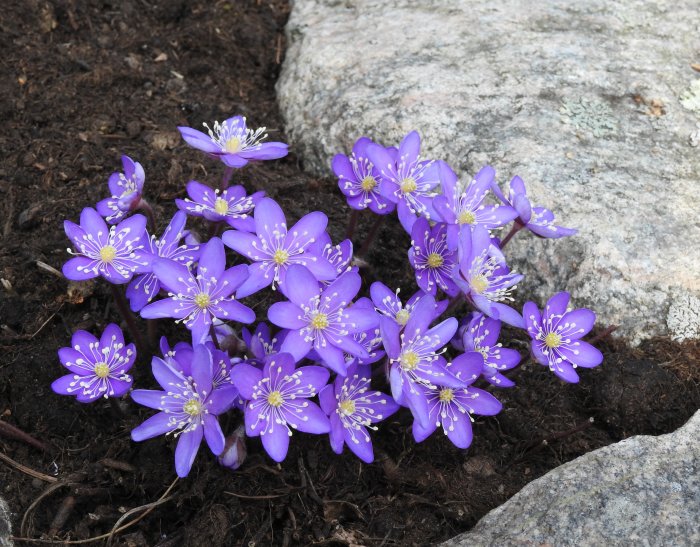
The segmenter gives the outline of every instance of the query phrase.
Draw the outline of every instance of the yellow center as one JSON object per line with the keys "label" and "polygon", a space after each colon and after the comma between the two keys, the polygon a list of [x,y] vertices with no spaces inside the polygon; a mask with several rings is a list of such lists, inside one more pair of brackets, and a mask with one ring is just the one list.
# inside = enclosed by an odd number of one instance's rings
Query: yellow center
{"label": "yellow center", "polygon": [[396,314],[395,319],[398,324],[402,326],[405,326],[408,321],[410,317],[410,313],[405,309],[400,309]]}
{"label": "yellow center", "polygon": [[427,258],[427,263],[430,268],[438,268],[442,266],[444,262],[443,258],[440,254],[436,253],[430,253]]}
{"label": "yellow center", "polygon": [[240,140],[236,137],[230,137],[226,142],[224,147],[226,152],[230,153],[234,153],[238,151],[240,146]]}
{"label": "yellow center", "polygon": [[561,345],[562,339],[560,335],[556,333],[552,332],[546,335],[544,342],[548,348],[556,348]]}
{"label": "yellow center", "polygon": [[482,294],[488,287],[489,283],[486,277],[483,274],[479,274],[471,278],[471,285],[473,290],[478,294]]}
{"label": "yellow center", "polygon": [[109,371],[110,373],[109,366],[104,362],[100,362],[95,365],[94,370],[95,375],[100,378],[105,378],[109,376]]}
{"label": "yellow center", "polygon": [[194,301],[197,306],[202,309],[206,309],[210,303],[210,298],[208,294],[204,293],[200,293],[195,296]]}
{"label": "yellow center", "polygon": [[283,404],[284,400],[280,392],[281,391],[273,391],[267,396],[267,400],[268,404],[274,407],[279,407]]}
{"label": "yellow center", "polygon": [[315,329],[321,330],[326,328],[329,324],[328,318],[326,314],[318,312],[312,318],[311,323],[310,321],[311,326]]}
{"label": "yellow center", "polygon": [[340,412],[345,415],[349,416],[355,413],[355,401],[347,399],[349,400],[343,400],[339,405]]}
{"label": "yellow center", "polygon": [[114,247],[110,245],[107,245],[100,249],[100,257],[103,262],[107,263],[111,263],[115,259],[117,252]]}
{"label": "yellow center", "polygon": [[187,401],[183,406],[183,411],[191,416],[195,416],[199,415],[202,411],[202,406],[199,400],[193,398]]}
{"label": "yellow center", "polygon": [[214,209],[218,215],[225,215],[228,211],[229,210],[229,206],[228,202],[224,199],[220,197],[216,199],[214,206]]}
{"label": "yellow center", "polygon": [[486,359],[489,357],[488,350],[487,348],[481,348],[477,346],[474,347],[475,351],[480,352],[484,359]]}
{"label": "yellow center", "polygon": [[361,182],[361,187],[363,191],[368,192],[372,191],[375,187],[376,187],[377,183],[376,179],[372,176],[371,175],[367,175]]}
{"label": "yellow center", "polygon": [[400,357],[401,366],[404,370],[408,370],[408,371],[416,369],[420,360],[419,356],[413,351],[410,350],[403,353]]}
{"label": "yellow center", "polygon": [[454,394],[452,389],[448,388],[444,388],[440,390],[439,395],[439,400],[442,402],[451,402],[454,398]]}
{"label": "yellow center", "polygon": [[282,249],[277,249],[273,255],[273,259],[276,264],[281,265],[285,264],[289,258],[289,254],[286,250]]}
{"label": "yellow center", "polygon": [[460,212],[457,220],[459,224],[475,224],[476,218],[473,212],[466,210]]}
{"label": "yellow center", "polygon": [[403,193],[409,193],[414,192],[417,188],[417,184],[415,180],[411,177],[407,177],[401,181],[400,188]]}

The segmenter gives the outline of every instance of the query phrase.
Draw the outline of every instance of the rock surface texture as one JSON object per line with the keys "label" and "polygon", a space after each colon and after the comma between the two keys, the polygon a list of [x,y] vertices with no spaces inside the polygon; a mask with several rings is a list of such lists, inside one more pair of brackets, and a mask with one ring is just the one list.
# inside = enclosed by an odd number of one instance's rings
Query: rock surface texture
{"label": "rock surface texture", "polygon": [[466,177],[488,162],[496,168],[502,186],[516,173],[524,179],[533,202],[553,209],[562,225],[579,228],[578,237],[546,242],[519,233],[508,256],[526,277],[520,294],[536,297],[542,303],[557,290],[571,290],[576,306],[588,306],[599,312],[601,324],[621,324],[620,332],[635,342],[660,333],[682,338],[700,336],[700,315],[686,307],[700,296],[700,237],[700,75],[691,69],[700,48],[697,0],[621,1],[596,0],[523,2],[516,0],[296,0],[287,28],[289,46],[277,90],[289,137],[308,169],[328,175],[333,154],[350,151],[353,141],[364,134],[386,145],[397,144],[405,133],[416,128],[423,136],[423,156],[444,160]]}
{"label": "rock surface texture", "polygon": [[0,547],[12,547],[13,543],[10,539],[11,531],[11,526],[10,513],[7,505],[1,497],[0,499]]}
{"label": "rock surface texture", "polygon": [[673,433],[657,437],[637,436],[587,454],[552,471],[528,485],[507,502],[483,517],[471,531],[443,543],[442,547],[573,545],[592,545],[690,546],[700,544],[700,455],[700,411],[685,426]]}

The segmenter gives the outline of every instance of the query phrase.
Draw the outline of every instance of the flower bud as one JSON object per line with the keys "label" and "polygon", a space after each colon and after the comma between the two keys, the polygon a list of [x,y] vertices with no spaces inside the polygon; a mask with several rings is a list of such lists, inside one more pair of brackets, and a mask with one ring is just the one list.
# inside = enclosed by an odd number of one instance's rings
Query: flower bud
{"label": "flower bud", "polygon": [[218,459],[219,464],[232,470],[238,469],[245,461],[247,455],[247,451],[245,439],[245,428],[241,424],[232,434],[226,437],[224,449]]}

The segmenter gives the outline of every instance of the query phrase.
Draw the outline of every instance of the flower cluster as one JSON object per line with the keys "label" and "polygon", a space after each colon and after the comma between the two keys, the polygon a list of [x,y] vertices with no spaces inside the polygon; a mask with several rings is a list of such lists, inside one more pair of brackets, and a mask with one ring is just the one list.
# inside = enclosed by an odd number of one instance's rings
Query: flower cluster
{"label": "flower cluster", "polygon": [[[287,154],[287,144],[263,141],[266,129],[249,129],[240,115],[215,124],[207,133],[180,126],[184,141],[227,166],[219,186],[191,180],[185,187],[188,198],[176,200],[177,210],[160,237],[155,236],[155,218],[143,197],[145,174],[142,166],[125,155],[122,159],[124,173],[114,173],[107,183],[112,196],[82,211],[79,225],[66,220],[65,231],[74,246],[62,272],[74,282],[101,276],[113,285],[125,284],[131,310],[147,321],[169,318],[187,328],[188,338],[172,346],[162,337],[161,356],[152,356],[152,374],[162,390],[136,389],[130,395],[135,402],[158,411],[131,432],[138,442],[164,434],[178,437],[174,464],[179,477],[188,475],[203,439],[222,466],[237,470],[247,454],[245,438],[260,437],[263,449],[277,462],[285,460],[295,431],[328,436],[331,449],[340,455],[345,445],[363,462],[373,462],[372,432],[403,406],[413,419],[412,433],[419,443],[439,428],[456,447],[464,449],[471,445],[473,416],[493,416],[502,405],[485,387],[513,387],[509,372],[521,362],[521,355],[498,342],[503,324],[522,329],[530,336],[532,356],[566,382],[579,381],[575,368],[597,366],[603,355],[582,339],[592,328],[596,316],[588,309],[570,310],[568,293],[556,294],[541,312],[531,301],[520,312],[513,307],[514,291],[523,276],[509,270],[503,249],[515,233],[525,227],[539,237],[560,238],[576,231],[555,225],[551,211],[530,205],[522,180],[515,176],[506,196],[495,183],[495,171],[487,165],[473,179],[462,181],[444,161],[422,158],[418,133],[412,131],[395,147],[385,147],[362,136],[348,156],[337,154],[331,163],[350,208],[385,215],[395,212],[407,235],[407,261],[413,269],[418,290],[404,302],[399,291],[378,281],[364,285],[351,239],[334,244],[327,230],[328,216],[314,210],[290,225],[280,203],[258,191],[249,195],[242,185],[228,186],[236,170],[252,162],[280,158]],[[60,361],[71,373],[53,382],[53,390],[86,403],[102,398],[125,396],[132,386],[128,373],[136,358],[135,345],[125,345],[121,329],[109,324],[99,340],[83,330],[75,332],[71,347],[59,350]],[[225,436],[218,417],[228,412],[239,413],[239,423]],[[209,226],[207,238],[185,228],[188,216]],[[497,232],[511,222],[513,227],[503,239]],[[269,289],[265,296],[254,301],[243,300]],[[243,326],[265,318],[251,331]],[[266,309],[258,306],[275,297]],[[132,212],[144,209],[147,217]]]}

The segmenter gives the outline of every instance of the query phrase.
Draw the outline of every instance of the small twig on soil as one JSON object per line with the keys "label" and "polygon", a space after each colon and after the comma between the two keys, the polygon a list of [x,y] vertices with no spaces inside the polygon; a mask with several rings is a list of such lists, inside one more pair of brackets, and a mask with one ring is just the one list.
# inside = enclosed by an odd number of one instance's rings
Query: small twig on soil
{"label": "small twig on soil", "polygon": [[69,495],[62,502],[50,526],[48,535],[52,537],[57,535],[60,530],[62,529],[71,513],[76,503],[75,496]]}
{"label": "small twig on soil", "polygon": [[[313,483],[309,474],[304,465],[302,456],[298,460],[298,464],[300,472],[303,478],[305,476],[308,481],[308,485],[310,488],[310,492],[307,494],[322,507],[324,506],[324,502],[322,498],[318,494]],[[301,481],[304,483],[307,481]]]}
{"label": "small twig on soil", "polygon": [[256,500],[263,500],[276,499],[282,497],[288,496],[302,489],[300,488],[295,488],[286,493],[280,494],[261,495],[257,496],[239,494],[234,492],[228,491],[224,491],[224,494],[228,494],[241,499]]}
{"label": "small twig on soil", "polygon": [[98,463],[105,467],[121,471],[134,473],[137,469],[134,466],[126,462],[121,461],[108,458],[104,458],[98,461]]}
{"label": "small twig on soil", "polygon": [[26,523],[29,516],[42,500],[61,488],[71,486],[72,483],[68,482],[56,482],[49,486],[32,502],[23,515],[20,526],[20,532],[23,536],[27,536]]}
{"label": "small twig on soil", "polygon": [[282,34],[278,34],[277,39],[275,58],[275,62],[278,66],[281,62],[282,42]]}
{"label": "small twig on soil", "polygon": [[1,420],[0,421],[0,435],[11,439],[18,440],[45,452],[50,451],[46,444],[36,439],[30,435],[10,424]]}
{"label": "small twig on soil", "polygon": [[526,460],[530,456],[540,451],[554,441],[562,439],[585,430],[592,426],[595,418],[591,417],[588,420],[568,430],[553,434],[538,441],[531,443],[531,448],[522,456],[509,464],[506,468],[507,469]]}
{"label": "small twig on soil", "polygon": [[37,471],[21,464],[17,462],[8,456],[0,452],[0,460],[4,461],[5,463],[21,472],[33,477],[50,483],[55,483],[59,480],[56,478]]}

